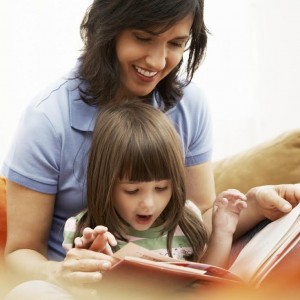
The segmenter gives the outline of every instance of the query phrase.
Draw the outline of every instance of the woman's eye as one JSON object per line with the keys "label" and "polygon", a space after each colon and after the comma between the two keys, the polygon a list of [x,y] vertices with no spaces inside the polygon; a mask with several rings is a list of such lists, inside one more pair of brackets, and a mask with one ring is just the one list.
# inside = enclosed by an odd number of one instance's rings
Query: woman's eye
{"label": "woman's eye", "polygon": [[135,38],[140,41],[144,42],[148,42],[152,40],[148,37],[145,37],[137,35],[135,35]]}
{"label": "woman's eye", "polygon": [[170,44],[174,47],[179,48],[183,48],[185,45],[185,43],[179,42],[170,42]]}

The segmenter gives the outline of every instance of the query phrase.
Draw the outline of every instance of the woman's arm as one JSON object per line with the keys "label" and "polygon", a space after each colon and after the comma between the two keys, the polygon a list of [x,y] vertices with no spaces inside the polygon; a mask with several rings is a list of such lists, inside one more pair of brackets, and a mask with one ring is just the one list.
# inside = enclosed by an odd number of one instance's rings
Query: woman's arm
{"label": "woman's arm", "polygon": [[205,163],[189,167],[186,168],[186,172],[187,198],[193,201],[201,211],[204,223],[209,235],[212,230],[212,208],[214,201],[216,197],[213,170],[211,162],[207,162]]}
{"label": "woman's arm", "polygon": [[[54,206],[54,195],[42,194],[26,188],[7,179],[6,191],[7,189],[7,222],[8,230],[6,247],[5,251],[6,255],[6,262],[9,268],[29,279],[34,279],[38,278],[47,280],[49,275],[45,267],[47,262],[47,242],[50,230]],[[55,264],[53,261],[53,270]]]}
{"label": "woman's arm", "polygon": [[192,200],[198,207],[201,210],[202,214],[206,211],[211,208],[216,197],[215,190],[214,178],[213,174],[213,170],[211,162],[207,162],[205,163],[189,167],[186,168],[186,175],[187,195],[187,199]]}
{"label": "woman's arm", "polygon": [[52,221],[53,210],[55,201],[54,196],[40,193],[26,188],[11,181],[7,180],[7,211],[8,231],[7,242],[5,252],[5,261],[8,267],[13,271],[22,276],[22,279],[39,279],[49,281],[58,284],[63,284],[94,283],[100,281],[102,277],[100,271],[109,269],[111,265],[111,257],[104,254],[84,249],[71,249],[63,262],[48,261],[47,256],[47,243]]}

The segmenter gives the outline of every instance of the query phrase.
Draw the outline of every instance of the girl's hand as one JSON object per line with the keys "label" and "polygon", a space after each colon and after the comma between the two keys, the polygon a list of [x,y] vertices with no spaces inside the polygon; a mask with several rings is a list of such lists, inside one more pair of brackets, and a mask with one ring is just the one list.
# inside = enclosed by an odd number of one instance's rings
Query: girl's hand
{"label": "girl's hand", "polygon": [[81,248],[103,253],[108,255],[112,255],[113,253],[111,247],[112,246],[116,246],[117,242],[114,236],[114,235],[109,232],[107,227],[103,226],[96,226],[94,229],[87,227],[83,230],[83,233],[82,237],[78,237],[74,240],[75,248]]}
{"label": "girl's hand", "polygon": [[234,189],[230,189],[225,191],[218,195],[214,203],[213,222],[213,231],[223,232],[231,235],[235,232],[241,211],[247,207],[247,199],[245,195],[239,191]]}

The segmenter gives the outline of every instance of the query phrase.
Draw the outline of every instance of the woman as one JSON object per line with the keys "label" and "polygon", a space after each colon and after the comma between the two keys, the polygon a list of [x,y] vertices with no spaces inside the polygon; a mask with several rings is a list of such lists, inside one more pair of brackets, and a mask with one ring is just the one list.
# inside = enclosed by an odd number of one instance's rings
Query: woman
{"label": "woman", "polygon": [[[13,146],[3,166],[3,173],[7,178],[8,224],[8,236],[6,250],[6,261],[10,267],[28,279],[41,279],[55,283],[62,280],[73,285],[93,283],[102,279],[99,272],[111,268],[110,257],[84,249],[74,249],[66,258],[61,244],[63,225],[66,219],[86,207],[85,176],[88,153],[96,115],[101,111],[101,106],[108,102],[117,102],[135,96],[165,112],[172,121],[180,135],[185,155],[187,191],[187,197],[195,202],[203,212],[207,211],[206,225],[209,229],[211,221],[209,211],[215,198],[213,173],[211,164],[212,146],[211,121],[207,104],[198,88],[190,82],[205,53],[207,34],[203,18],[203,0],[119,0],[113,1],[95,0],[82,22],[81,31],[85,46],[77,65],[66,78],[60,80],[53,86],[36,97],[25,113]],[[274,187],[263,187],[248,191],[248,212],[242,212],[237,234],[241,234],[265,217],[273,219],[290,210],[292,206],[280,197],[283,197],[293,205],[298,201],[300,193],[296,194],[294,186],[285,185]],[[188,54],[187,64],[182,63],[185,50]],[[179,75],[184,74],[187,80],[179,80]]]}

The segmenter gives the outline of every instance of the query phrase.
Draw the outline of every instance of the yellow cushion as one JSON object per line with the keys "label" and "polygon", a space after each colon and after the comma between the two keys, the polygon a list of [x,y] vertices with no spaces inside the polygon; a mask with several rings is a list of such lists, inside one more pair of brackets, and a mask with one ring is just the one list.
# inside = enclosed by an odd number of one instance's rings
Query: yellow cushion
{"label": "yellow cushion", "polygon": [[5,178],[1,177],[0,178],[0,252],[3,251],[4,245],[5,247],[7,232],[6,211],[6,182]]}
{"label": "yellow cushion", "polygon": [[229,188],[235,188],[245,193],[252,187],[262,185],[288,183],[300,183],[300,129],[297,130],[289,131],[280,135],[275,138],[244,151],[232,156],[218,161],[214,163],[214,174],[216,186],[216,192],[218,193]]}

